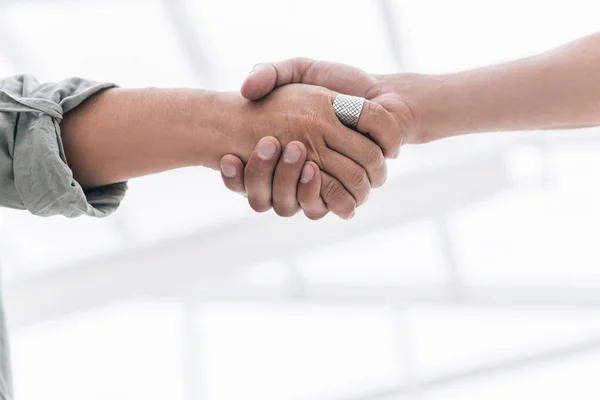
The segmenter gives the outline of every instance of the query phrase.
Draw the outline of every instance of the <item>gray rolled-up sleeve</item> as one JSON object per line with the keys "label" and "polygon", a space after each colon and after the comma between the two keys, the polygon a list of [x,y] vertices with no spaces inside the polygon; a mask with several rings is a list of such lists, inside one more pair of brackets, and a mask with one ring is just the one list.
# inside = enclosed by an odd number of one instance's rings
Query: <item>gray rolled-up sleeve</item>
{"label": "gray rolled-up sleeve", "polygon": [[60,125],[64,115],[98,92],[116,86],[109,83],[99,83],[78,78],[71,78],[58,83],[38,83],[34,77],[27,75],[21,75],[0,80],[0,206],[28,210],[33,214],[41,216],[63,215],[67,217],[86,215],[97,217],[107,216],[116,210],[124,197],[127,187],[125,182],[88,190],[84,190],[74,179],[65,154],[61,138]]}

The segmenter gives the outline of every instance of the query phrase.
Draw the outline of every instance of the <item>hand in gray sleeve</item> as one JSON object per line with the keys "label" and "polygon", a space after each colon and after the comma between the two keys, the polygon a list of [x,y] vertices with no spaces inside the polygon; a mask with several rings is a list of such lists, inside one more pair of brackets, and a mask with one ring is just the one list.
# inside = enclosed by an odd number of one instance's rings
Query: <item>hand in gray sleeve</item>
{"label": "hand in gray sleeve", "polygon": [[115,211],[123,198],[127,188],[126,182],[83,191],[80,185],[73,179],[73,174],[68,165],[61,139],[60,124],[64,115],[101,90],[116,86],[108,83],[98,83],[77,78],[68,79],[59,83],[39,84],[32,76],[22,75],[0,80],[0,206],[29,210],[32,214],[42,216],[63,215],[69,217],[84,215],[99,217],[107,216]]}

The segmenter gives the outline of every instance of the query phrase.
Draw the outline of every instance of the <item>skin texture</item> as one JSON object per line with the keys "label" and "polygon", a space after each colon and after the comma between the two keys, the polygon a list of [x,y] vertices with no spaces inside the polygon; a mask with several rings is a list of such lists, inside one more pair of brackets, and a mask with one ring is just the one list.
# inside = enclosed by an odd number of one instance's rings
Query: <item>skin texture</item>
{"label": "skin texture", "polygon": [[[300,82],[316,86],[327,86],[337,92],[367,98],[356,129],[380,147],[387,158],[398,158],[402,143],[408,141],[413,134],[415,123],[411,108],[403,96],[383,85],[378,78],[354,67],[336,63],[297,58],[278,63],[257,65],[246,80],[241,91],[243,96],[251,100],[257,101],[270,94],[274,88],[296,82]],[[310,196],[304,196],[304,192],[311,182],[305,183],[293,178],[297,172],[292,175],[279,173],[276,168],[277,158],[260,163],[249,162],[245,170],[242,162],[229,155],[221,161],[222,171],[226,169],[232,173],[222,175],[225,185],[232,190],[241,193],[247,193],[249,197],[256,198],[255,191],[260,190],[260,204],[250,204],[256,210],[263,212],[272,208],[279,216],[290,216],[302,209],[309,219],[320,219],[328,213],[313,189]],[[371,115],[379,115],[385,120],[387,129],[378,131],[373,130],[365,117]],[[292,204],[296,202],[297,206],[294,213],[287,212],[292,208],[280,209],[279,204]],[[297,165],[295,170],[301,170],[303,166]],[[298,195],[296,199],[292,198],[295,191]],[[252,171],[249,177],[248,170]],[[288,188],[283,190],[275,188]]]}
{"label": "skin texture", "polygon": [[[301,142],[292,142],[284,149],[289,152],[290,147],[298,147],[301,156],[295,161],[288,157],[281,157],[281,147],[276,139],[272,137],[265,137],[258,143],[257,148],[264,142],[272,142],[278,150],[267,160],[252,156],[243,173],[238,176],[238,171],[244,171],[244,165],[237,157],[230,155],[225,156],[222,161],[222,177],[225,184],[230,190],[245,195],[255,197],[250,203],[253,209],[259,212],[265,212],[273,208],[278,215],[285,217],[294,216],[301,208],[309,219],[316,220],[323,218],[329,211],[321,196],[321,172],[316,164],[310,161],[305,162],[306,148]],[[352,219],[355,212],[347,216]]]}
{"label": "skin texture", "polygon": [[[100,186],[170,169],[199,165],[215,169],[220,169],[220,160],[227,152],[243,163],[261,156],[260,151],[252,152],[256,144],[263,137],[271,135],[284,146],[294,142],[305,144],[297,148],[302,158],[313,162],[312,166],[321,170],[319,191],[321,200],[329,210],[344,218],[350,218],[357,206],[365,202],[372,186],[380,186],[386,180],[386,163],[380,147],[360,134],[345,127],[337,120],[331,106],[336,93],[324,88],[305,85],[286,85],[260,101],[251,102],[236,94],[184,89],[112,89],[103,92],[65,116],[60,128],[67,159],[77,181],[85,188]],[[381,109],[373,108],[373,113],[365,113],[361,123],[376,135],[383,135],[393,120],[390,114]],[[281,202],[283,213],[291,214],[291,203]],[[260,210],[256,197],[252,194],[248,196],[250,203]],[[270,155],[277,151],[274,145]]]}
{"label": "skin texture", "polygon": [[[396,127],[377,137],[358,125],[360,130],[381,147],[386,157],[397,158],[400,144],[420,144],[458,135],[483,132],[526,130],[544,130],[591,127],[600,125],[600,34],[594,34],[545,53],[524,59],[453,74],[435,75],[410,74],[372,75],[353,67],[336,63],[298,58],[275,63],[258,64],[245,81],[241,90],[242,95],[251,100],[257,100],[269,94],[274,88],[293,83],[323,86],[341,93],[365,97],[389,112],[396,122]],[[277,173],[276,158],[261,164],[248,163],[245,168],[243,163],[229,155],[222,159],[222,167],[231,173],[223,178],[226,186],[240,193],[251,192],[258,186],[263,193],[271,193],[271,197],[263,194],[261,206],[262,211],[282,202],[292,203],[293,187],[298,186],[298,196],[303,186],[302,182],[293,181],[295,174],[287,177]],[[318,206],[306,201],[298,203],[304,211]],[[277,187],[288,186],[287,190],[273,190]],[[253,175],[247,176],[248,169],[253,170]],[[327,213],[322,208],[319,217]]]}
{"label": "skin texture", "polygon": [[[244,169],[243,163],[236,156],[225,156],[222,161],[222,178],[228,188],[233,191],[250,196],[255,196],[251,204],[256,211],[261,212],[268,211],[272,207],[278,215],[285,217],[293,216],[302,208],[307,217],[314,220],[322,218],[329,212],[326,204],[321,198],[321,175],[319,167],[314,162],[306,161],[306,147],[300,142],[292,142],[284,149],[288,151],[296,147],[299,151],[300,157],[296,159],[291,157],[281,157],[282,150],[278,141],[272,137],[266,137],[260,141],[243,174],[245,178],[245,182],[234,174]],[[255,156],[257,149],[265,142],[271,142],[277,149],[271,158],[265,159]],[[347,216],[351,218],[354,214]]]}

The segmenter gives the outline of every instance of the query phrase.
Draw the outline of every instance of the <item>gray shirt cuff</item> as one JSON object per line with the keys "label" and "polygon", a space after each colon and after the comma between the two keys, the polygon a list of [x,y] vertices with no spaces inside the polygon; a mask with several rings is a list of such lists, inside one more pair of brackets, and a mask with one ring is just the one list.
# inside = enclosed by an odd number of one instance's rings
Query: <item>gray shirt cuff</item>
{"label": "gray shirt cuff", "polygon": [[29,210],[32,214],[42,216],[63,215],[67,217],[77,217],[83,215],[98,217],[104,217],[115,211],[124,197],[127,187],[127,183],[119,183],[85,191],[73,178],[73,174],[67,163],[61,138],[60,123],[64,115],[75,108],[91,96],[101,91],[116,86],[110,83],[99,83],[78,78],[71,78],[59,83],[39,84],[32,76],[23,75],[0,80],[0,205],[13,208]]}

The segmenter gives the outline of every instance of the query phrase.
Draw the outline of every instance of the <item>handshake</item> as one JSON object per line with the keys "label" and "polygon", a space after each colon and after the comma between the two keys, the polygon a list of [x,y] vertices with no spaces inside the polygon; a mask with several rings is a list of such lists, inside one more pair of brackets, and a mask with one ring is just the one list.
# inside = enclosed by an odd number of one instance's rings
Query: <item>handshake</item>
{"label": "handshake", "polygon": [[[107,90],[66,115],[61,125],[63,145],[76,181],[84,188],[95,188],[140,176],[186,166],[203,166],[219,170],[228,189],[247,195],[251,207],[260,213],[273,208],[278,215],[290,217],[302,209],[309,219],[320,219],[330,212],[348,220],[367,199],[370,189],[382,186],[386,179],[386,158],[397,158],[402,144],[418,144],[458,135],[483,132],[570,129],[600,126],[600,32],[537,56],[460,72],[435,75],[408,73],[373,75],[347,65],[299,58],[271,64],[258,64],[246,79],[239,94],[188,89]],[[343,95],[361,98],[357,109],[345,114],[335,109]]]}
{"label": "handshake", "polygon": [[[600,127],[600,32],[541,54],[514,61],[463,71],[438,75],[411,73],[372,75],[351,66],[299,58],[271,64],[258,64],[244,82],[240,94],[197,89],[126,89],[75,78],[56,84],[39,85],[29,74],[0,80],[0,143],[4,143],[0,161],[0,206],[29,209],[36,214],[106,215],[115,210],[125,191],[124,180],[183,167],[202,166],[221,171],[227,188],[246,195],[252,208],[260,213],[273,208],[279,216],[292,216],[302,209],[309,219],[320,219],[330,212],[348,220],[367,199],[371,188],[381,187],[386,179],[386,158],[397,158],[402,144],[418,144],[458,135],[485,132],[570,129]],[[344,110],[338,106],[345,100],[356,109]],[[46,166],[52,163],[60,173]]]}
{"label": "handshake", "polygon": [[[220,165],[223,181],[230,190],[246,195],[250,205],[256,212],[264,212],[273,208],[279,216],[290,217],[302,210],[309,219],[317,220],[324,217],[330,211],[345,219],[353,218],[356,208],[367,200],[370,190],[384,184],[387,175],[385,158],[398,158],[401,144],[423,142],[415,136],[419,117],[411,100],[408,84],[403,86],[401,96],[398,85],[403,85],[397,78],[371,75],[351,66],[334,63],[298,58],[271,64],[257,64],[246,79],[241,90],[242,96],[251,101],[247,103],[248,114],[259,115],[242,126],[249,139],[256,138],[252,143],[258,142],[248,157],[243,153],[223,155]],[[333,102],[340,93],[365,99],[357,124],[344,125],[334,111]]]}

